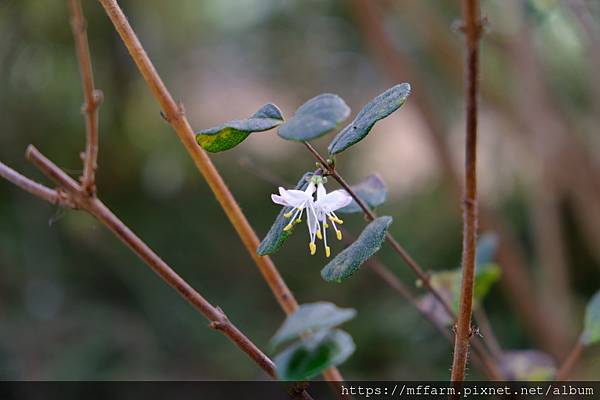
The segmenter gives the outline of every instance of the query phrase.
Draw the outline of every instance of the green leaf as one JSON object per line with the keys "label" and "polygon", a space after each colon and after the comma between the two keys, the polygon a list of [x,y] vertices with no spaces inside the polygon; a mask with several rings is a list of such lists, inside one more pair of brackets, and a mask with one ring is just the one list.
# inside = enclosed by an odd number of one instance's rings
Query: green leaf
{"label": "green leaf", "polygon": [[[380,176],[376,174],[371,174],[363,181],[356,185],[350,186],[354,191],[372,210],[385,202],[387,194],[387,189],[384,182]],[[338,210],[339,213],[353,213],[362,212],[362,210],[356,201],[352,199],[352,202],[346,206]]]}
{"label": "green leaf", "polygon": [[346,309],[338,308],[335,304],[327,302],[317,302],[302,305],[292,314],[287,317],[284,323],[275,334],[271,341],[273,346],[277,346],[286,341],[297,338],[302,334],[308,331],[316,331],[324,329],[328,329],[339,325],[353,318],[356,314],[355,309]]}
{"label": "green leaf", "polygon": [[216,127],[210,128],[196,133],[196,141],[202,148],[210,152],[218,152],[228,150],[236,146],[248,137],[250,133],[269,130],[279,125],[283,122],[283,117],[278,107],[270,103],[264,106],[248,119],[230,121]]}
{"label": "green leaf", "polygon": [[588,304],[586,309],[584,326],[584,330],[581,339],[582,343],[586,345],[590,345],[595,343],[600,342],[600,291],[598,291],[592,298]]}
{"label": "green leaf", "polygon": [[[442,271],[431,274],[430,279],[431,285],[437,290],[440,295],[451,307],[454,312],[458,313],[459,307],[461,284],[461,268],[453,270]],[[489,292],[494,283],[498,281],[501,275],[501,270],[499,266],[493,263],[488,263],[476,266],[473,298],[474,302],[474,306],[478,306]],[[441,305],[437,304],[438,302],[433,295],[427,294],[418,301],[418,305],[421,310],[430,314],[439,323],[443,325],[447,325],[452,322]]]}
{"label": "green leaf", "polygon": [[[278,251],[286,240],[293,232],[294,228],[284,232],[284,227],[289,223],[289,219],[285,218],[284,214],[288,212],[293,208],[284,206],[277,216],[269,231],[259,245],[257,250],[257,254],[263,256],[272,254]],[[302,178],[298,182],[295,189],[301,190],[305,190],[308,185],[308,178],[313,175],[312,171],[304,174]]]}
{"label": "green leaf", "polygon": [[338,154],[366,137],[376,122],[388,116],[404,104],[411,91],[411,86],[407,83],[402,83],[391,88],[370,101],[357,115],[354,120],[341,131],[336,136],[330,144],[328,150],[330,155]]}
{"label": "green leaf", "polygon": [[334,94],[322,94],[309,100],[298,108],[294,116],[278,128],[278,133],[283,139],[298,141],[308,141],[319,137],[337,128],[339,124],[347,118],[350,113],[350,109],[342,98]]}
{"label": "green leaf", "polygon": [[556,372],[556,366],[551,356],[543,352],[535,350],[520,350],[518,351],[507,351],[502,353],[499,358],[499,366],[502,372],[509,380],[522,381],[546,381],[552,379]]}
{"label": "green leaf", "polygon": [[319,374],[328,368],[339,365],[345,361],[355,350],[355,346],[352,337],[344,331],[338,330],[322,330],[301,341],[296,342],[273,358],[276,365],[276,372],[279,379],[289,381],[299,381],[311,378]]}
{"label": "green leaf", "polygon": [[325,266],[321,271],[321,275],[324,280],[330,282],[334,281],[338,283],[346,279],[358,270],[363,263],[380,249],[382,242],[384,241],[387,230],[392,221],[392,217],[388,216],[383,216],[375,219],[366,227],[355,242],[342,251]]}
{"label": "green leaf", "polygon": [[[475,274],[474,295],[474,301],[476,305],[480,304],[481,302],[489,292],[494,283],[498,281],[501,275],[501,268],[497,264],[491,263],[487,263],[477,267]],[[458,308],[458,290],[456,303]]]}

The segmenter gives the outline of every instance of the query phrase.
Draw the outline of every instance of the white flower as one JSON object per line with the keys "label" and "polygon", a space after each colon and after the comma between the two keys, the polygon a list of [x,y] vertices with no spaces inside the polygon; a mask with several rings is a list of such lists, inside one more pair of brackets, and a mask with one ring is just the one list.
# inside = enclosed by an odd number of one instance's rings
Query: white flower
{"label": "white flower", "polygon": [[282,187],[279,187],[279,195],[273,194],[271,196],[272,201],[277,204],[292,208],[294,209],[283,215],[287,218],[291,218],[289,223],[284,227],[284,231],[288,231],[292,229],[295,224],[300,223],[305,208],[309,208],[308,214],[314,213],[313,207],[314,203],[313,194],[315,191],[315,183],[311,181],[304,191],[295,189],[287,190]]}
{"label": "white flower", "polygon": [[[332,226],[338,240],[342,240],[342,233],[338,226],[344,223],[335,213],[335,211],[346,206],[352,201],[352,197],[344,190],[336,190],[327,194],[323,184],[322,178],[317,184],[317,199],[314,206],[316,217],[316,221],[312,221],[315,226],[316,237],[323,240],[326,254],[326,258],[330,256],[331,252],[330,248],[327,244],[327,236],[326,231],[329,226],[328,219]],[[323,231],[321,234],[320,226],[322,226]],[[314,243],[314,238],[311,238],[311,242]]]}
{"label": "white flower", "polygon": [[[301,218],[306,208],[307,212],[307,224],[310,238],[309,247],[311,255],[316,254],[316,246],[315,242],[317,238],[324,241],[326,257],[330,257],[331,250],[327,243],[327,239],[326,230],[329,226],[328,219],[336,232],[336,236],[340,241],[343,233],[336,227],[344,222],[333,212],[347,205],[352,201],[352,197],[344,190],[337,190],[327,194],[323,185],[324,179],[318,175],[313,175],[307,187],[304,191],[295,189],[291,190],[287,190],[281,187],[279,189],[279,195],[273,194],[271,196],[273,202],[294,209],[283,215],[291,221],[284,227],[284,231],[288,231],[292,229],[294,225],[301,222]],[[317,201],[314,200],[315,186],[316,186]]]}

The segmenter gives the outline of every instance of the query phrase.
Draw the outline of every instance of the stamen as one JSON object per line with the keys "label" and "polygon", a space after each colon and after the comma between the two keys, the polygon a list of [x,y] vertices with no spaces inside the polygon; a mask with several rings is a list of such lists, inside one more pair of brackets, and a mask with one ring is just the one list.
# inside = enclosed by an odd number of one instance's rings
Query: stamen
{"label": "stamen", "polygon": [[292,229],[293,227],[293,223],[294,222],[290,223],[284,227],[283,231],[287,231],[286,232]]}
{"label": "stamen", "polygon": [[325,229],[329,228],[329,224],[327,224],[324,220],[323,225]]}
{"label": "stamen", "polygon": [[326,256],[327,257],[329,257],[331,253],[330,247],[327,244],[327,235],[326,230],[328,226],[325,221],[324,219],[323,221],[323,243],[325,248]]}
{"label": "stamen", "polygon": [[322,240],[323,238],[322,233],[321,235],[321,231],[320,229],[316,231],[316,235],[319,240]]}
{"label": "stamen", "polygon": [[342,220],[335,216],[329,216],[330,221],[335,222],[333,223],[341,224],[339,225],[343,224],[343,220]]}
{"label": "stamen", "polygon": [[310,241],[309,246],[310,254],[313,255],[315,255],[316,251],[316,247],[315,243],[311,242]]}
{"label": "stamen", "polygon": [[336,230],[336,235],[338,240],[342,240],[342,232],[340,230]]}
{"label": "stamen", "polygon": [[292,210],[284,214],[285,219],[286,218],[290,218],[293,214],[295,210]]}

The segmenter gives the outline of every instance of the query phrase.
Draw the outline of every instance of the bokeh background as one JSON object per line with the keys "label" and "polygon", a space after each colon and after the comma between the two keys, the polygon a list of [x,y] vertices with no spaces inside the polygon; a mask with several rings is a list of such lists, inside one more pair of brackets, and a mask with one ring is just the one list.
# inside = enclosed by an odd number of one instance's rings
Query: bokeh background
{"label": "bokeh background", "polygon": [[[461,240],[459,189],[463,155],[462,40],[459,27],[460,9],[457,1],[421,0],[148,0],[120,2],[169,89],[184,103],[190,121],[198,130],[250,115],[264,103],[275,102],[288,117],[307,99],[325,91],[340,94],[355,112],[370,99],[397,82],[410,82],[414,92],[404,107],[377,125],[368,138],[339,157],[338,168],[352,183],[378,171],[389,187],[388,202],[377,211],[395,218],[390,231],[427,271],[457,268],[460,262]],[[564,356],[581,328],[584,305],[600,285],[600,138],[598,131],[600,104],[600,11],[598,2],[581,0],[484,0],[481,7],[488,20],[482,46],[482,82],[479,155],[481,200],[496,229],[512,243],[504,258],[522,263],[500,263],[505,273],[483,304],[499,341],[504,350],[541,349],[557,360]],[[61,210],[23,192],[3,180],[0,184],[0,378],[5,379],[256,379],[265,378],[246,357],[219,334],[207,328],[207,322],[94,219],[81,212]],[[109,207],[210,301],[222,307],[236,324],[262,348],[285,318],[224,214],[170,128],[98,2],[87,0],[84,4],[97,87],[105,93],[100,115],[99,193]],[[65,1],[3,0],[0,7],[0,160],[29,176],[47,182],[24,158],[25,147],[31,142],[72,175],[80,174],[84,132],[80,80]],[[348,379],[447,379],[451,362],[451,346],[405,301],[366,268],[341,285],[325,283],[318,274],[326,259],[308,255],[305,234],[299,231],[273,259],[300,302],[325,300],[358,310],[358,317],[344,327],[357,342],[357,351],[341,369]],[[232,151],[210,155],[261,238],[279,210],[268,198],[279,183],[293,183],[315,163],[303,146],[281,140],[274,131],[254,134]],[[408,285],[415,287],[415,277],[386,245],[377,257]],[[600,377],[600,349],[588,350],[575,374],[584,380]],[[347,218],[348,229],[358,234],[365,221],[355,214]],[[331,136],[314,143],[324,150]]]}

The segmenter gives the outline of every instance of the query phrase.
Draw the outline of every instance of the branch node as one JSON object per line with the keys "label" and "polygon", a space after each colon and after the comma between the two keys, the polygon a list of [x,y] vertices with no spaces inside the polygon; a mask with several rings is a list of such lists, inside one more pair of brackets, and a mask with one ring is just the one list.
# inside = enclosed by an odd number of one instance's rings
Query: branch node
{"label": "branch node", "polygon": [[209,327],[212,329],[219,330],[224,330],[226,326],[230,324],[230,322],[228,318],[224,312],[219,306],[215,306],[215,308],[219,314],[219,318],[214,320],[209,323]]}

